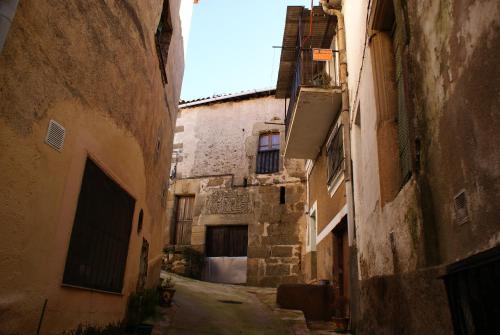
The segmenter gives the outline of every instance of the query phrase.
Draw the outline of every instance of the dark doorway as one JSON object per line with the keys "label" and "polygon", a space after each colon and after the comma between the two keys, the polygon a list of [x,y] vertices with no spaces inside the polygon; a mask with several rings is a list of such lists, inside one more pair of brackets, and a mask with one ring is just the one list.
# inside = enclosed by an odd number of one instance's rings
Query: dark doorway
{"label": "dark doorway", "polygon": [[349,247],[348,242],[347,219],[345,216],[333,232],[334,236],[333,241],[334,252],[333,269],[334,278],[338,284],[338,295],[343,297],[347,299],[349,298]]}
{"label": "dark doorway", "polygon": [[248,226],[242,226],[207,226],[206,239],[206,257],[240,257],[247,256],[248,242]]}

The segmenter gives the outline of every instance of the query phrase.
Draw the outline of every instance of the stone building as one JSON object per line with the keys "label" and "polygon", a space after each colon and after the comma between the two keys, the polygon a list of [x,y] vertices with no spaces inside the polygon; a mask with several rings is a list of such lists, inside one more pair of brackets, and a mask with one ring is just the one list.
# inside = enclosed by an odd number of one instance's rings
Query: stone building
{"label": "stone building", "polygon": [[16,11],[17,1],[2,2],[1,10],[9,9],[13,19],[10,26],[1,24],[2,36],[6,38],[0,57],[0,189],[0,323],[0,334],[46,334],[56,334],[73,329],[79,324],[102,325],[121,320],[124,316],[128,295],[133,292],[158,283],[166,218],[166,199],[175,121],[184,66],[183,44],[179,13],[180,0],[130,1],[51,1],[20,1]]}
{"label": "stone building", "polygon": [[181,104],[176,126],[173,165],[173,178],[167,206],[171,217],[169,244],[179,249],[189,246],[203,252],[205,259],[202,279],[219,282],[246,283],[250,285],[269,286],[300,281],[301,256],[305,225],[304,209],[305,195],[304,172],[304,160],[283,159],[285,100],[274,98],[275,90],[260,90],[191,101]]}
{"label": "stone building", "polygon": [[[453,332],[463,334],[496,333],[500,328],[496,314],[499,308],[498,296],[500,241],[499,191],[500,179],[500,125],[498,119],[500,75],[496,59],[500,52],[500,27],[497,19],[500,9],[499,1],[441,1],[433,2],[389,0],[338,1],[324,0],[324,12],[333,17],[336,30],[331,47],[317,38],[320,30],[326,40],[332,41],[321,15],[313,15],[312,40],[307,24],[294,28],[292,20],[302,22],[303,11],[290,7],[287,12],[298,11],[294,18],[287,17],[287,28],[298,31],[298,38],[285,29],[284,42],[296,46],[305,41],[301,54],[312,48],[333,49],[334,58],[338,58],[342,98],[340,117],[344,133],[343,148],[346,198],[348,218],[348,240],[350,252],[350,277],[347,315],[351,320],[351,328],[360,334],[449,334]],[[291,78],[286,85],[298,87],[290,93],[290,106],[295,102],[295,116],[288,124],[291,130],[285,142],[290,145],[301,102],[310,92],[307,84],[295,84]],[[282,69],[296,73],[324,65],[315,64],[302,68],[293,47],[282,51]],[[327,106],[329,114],[338,115],[338,109]],[[309,120],[302,120],[305,128]]]}

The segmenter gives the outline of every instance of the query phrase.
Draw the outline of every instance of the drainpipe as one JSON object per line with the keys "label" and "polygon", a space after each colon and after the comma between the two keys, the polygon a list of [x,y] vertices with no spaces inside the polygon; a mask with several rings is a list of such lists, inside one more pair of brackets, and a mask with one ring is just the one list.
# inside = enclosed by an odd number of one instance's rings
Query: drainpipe
{"label": "drainpipe", "polygon": [[0,0],[0,53],[2,52],[3,48],[6,38],[11,26],[11,24],[15,14],[19,0]]}
{"label": "drainpipe", "polygon": [[353,192],[352,170],[350,129],[349,100],[347,78],[347,62],[345,32],[344,19],[341,9],[341,0],[320,0],[324,12],[337,17],[337,28],[338,44],[340,63],[340,77],[342,93],[342,101],[341,122],[343,126],[343,135],[346,166],[345,173],[345,184],[348,209],[348,235],[350,255],[350,300],[349,312],[350,316],[349,321],[349,328],[353,331],[356,327],[357,320],[359,313],[359,279],[357,249],[355,236],[355,210]]}

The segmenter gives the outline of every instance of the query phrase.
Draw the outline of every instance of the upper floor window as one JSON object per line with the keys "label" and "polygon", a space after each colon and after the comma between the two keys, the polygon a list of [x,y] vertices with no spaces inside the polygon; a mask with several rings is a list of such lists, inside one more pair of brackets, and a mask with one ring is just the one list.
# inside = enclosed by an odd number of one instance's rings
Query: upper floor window
{"label": "upper floor window", "polygon": [[332,184],[340,174],[343,170],[344,156],[343,145],[343,141],[342,134],[343,136],[342,126],[339,125],[335,130],[331,141],[327,147],[327,155],[328,167],[327,172],[328,184]]}
{"label": "upper floor window", "polygon": [[279,171],[280,136],[279,132],[273,132],[269,133],[261,134],[259,138],[259,145],[258,149],[257,160],[256,173],[273,173]]}
{"label": "upper floor window", "polygon": [[369,26],[373,34],[370,43],[370,49],[372,56],[372,64],[377,112],[377,137],[381,201],[382,205],[392,200],[398,194],[402,184],[406,183],[411,176],[412,170],[409,104],[406,79],[408,71],[406,57],[408,53],[407,43],[408,39],[406,15],[407,11],[403,1],[383,0],[376,0],[370,14]]}
{"label": "upper floor window", "polygon": [[162,12],[155,36],[155,42],[159,61],[160,71],[163,83],[166,84],[167,82],[166,68],[168,57],[169,48],[172,36],[173,30],[171,21],[169,0],[164,0],[163,8]]}

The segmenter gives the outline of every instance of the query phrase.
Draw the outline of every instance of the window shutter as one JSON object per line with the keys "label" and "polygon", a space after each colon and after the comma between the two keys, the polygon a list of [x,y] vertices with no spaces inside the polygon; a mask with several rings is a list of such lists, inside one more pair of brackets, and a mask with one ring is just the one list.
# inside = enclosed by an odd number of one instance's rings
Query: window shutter
{"label": "window shutter", "polygon": [[175,243],[178,245],[191,245],[191,235],[193,214],[194,200],[194,196],[179,196],[177,204],[177,211],[175,239]]}
{"label": "window shutter", "polygon": [[401,39],[402,45],[408,44],[409,40],[409,29],[407,15],[406,1],[398,0],[393,0],[394,11],[395,19],[396,23],[401,34]]}
{"label": "window shutter", "polygon": [[398,133],[399,155],[402,183],[405,183],[409,178],[411,174],[410,140],[409,121],[406,103],[406,94],[404,76],[404,64],[403,53],[405,36],[403,27],[404,26],[396,23],[394,30],[393,45],[394,48],[395,64],[396,71],[395,72],[396,79],[397,97],[398,112],[397,116],[398,122]]}

